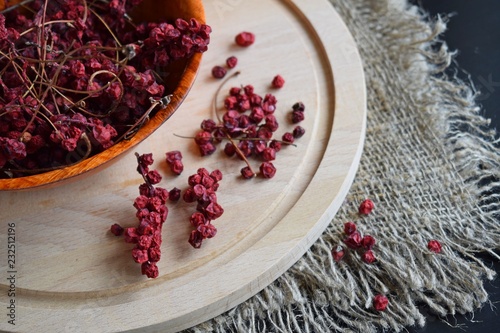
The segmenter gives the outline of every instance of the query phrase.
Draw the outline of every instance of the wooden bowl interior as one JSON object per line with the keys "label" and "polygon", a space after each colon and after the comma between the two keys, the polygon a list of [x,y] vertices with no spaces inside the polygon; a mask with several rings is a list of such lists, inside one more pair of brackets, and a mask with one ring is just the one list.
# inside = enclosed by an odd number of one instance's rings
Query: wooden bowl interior
{"label": "wooden bowl interior", "polygon": [[[9,179],[0,179],[0,191],[11,190],[24,190],[57,185],[68,180],[75,180],[76,176],[88,175],[110,165],[120,156],[145,139],[164,123],[176,110],[185,98],[194,82],[203,55],[197,53],[188,60],[176,62],[163,71],[168,73],[165,82],[167,88],[166,94],[173,94],[171,102],[167,107],[157,112],[131,139],[122,141],[109,148],[74,165],[45,173]],[[135,22],[146,21],[156,21],[160,19],[169,19],[182,18],[187,20],[194,18],[205,24],[205,13],[201,0],[187,0],[179,1],[161,0],[144,0],[131,14]],[[175,87],[173,90],[167,87]]]}

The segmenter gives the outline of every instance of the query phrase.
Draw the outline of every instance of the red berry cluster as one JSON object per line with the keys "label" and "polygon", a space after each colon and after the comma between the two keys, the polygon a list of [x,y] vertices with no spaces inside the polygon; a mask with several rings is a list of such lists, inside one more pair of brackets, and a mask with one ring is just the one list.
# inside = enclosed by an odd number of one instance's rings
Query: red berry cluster
{"label": "red berry cluster", "polygon": [[[152,154],[136,154],[138,163],[137,171],[141,174],[145,182],[139,186],[140,195],[134,200],[134,207],[137,209],[136,216],[140,224],[136,227],[126,228],[124,231],[124,237],[126,242],[136,244],[132,251],[132,256],[135,262],[140,263],[142,274],[150,278],[156,278],[159,273],[156,263],[160,260],[161,254],[162,232],[162,227],[168,215],[168,209],[165,204],[169,198],[169,192],[163,188],[153,186],[160,182],[162,178],[160,174],[155,170],[149,170],[149,166],[153,165],[153,159]],[[124,230],[116,224],[111,227],[111,232],[116,235],[120,235]]]}
{"label": "red berry cluster", "polygon": [[372,249],[376,242],[375,238],[369,235],[362,236],[360,232],[356,230],[356,225],[351,222],[347,222],[344,226],[344,233],[348,236],[344,239],[344,243],[351,249],[363,249],[362,258],[363,261],[369,264],[373,263],[376,259]]}
{"label": "red berry cluster", "polygon": [[194,248],[200,248],[204,239],[211,238],[216,235],[217,230],[211,222],[221,216],[224,211],[222,207],[217,201],[217,197],[216,192],[219,186],[219,181],[222,180],[222,174],[219,169],[214,170],[210,173],[204,168],[199,168],[196,174],[191,175],[188,179],[189,188],[184,191],[183,200],[188,203],[197,203],[196,211],[190,216],[190,222],[195,229],[190,233],[189,242]]}
{"label": "red berry cluster", "polygon": [[155,69],[188,57],[197,52],[205,52],[210,39],[211,28],[194,20],[187,21],[180,19],[170,22],[133,24],[127,13],[139,4],[142,0],[87,1],[83,0],[45,1],[35,0],[0,15],[0,111],[0,177],[14,177],[46,171],[73,163],[106,149],[118,141],[131,136],[158,107],[164,107],[169,101],[165,94],[167,88],[163,85],[162,73],[157,73]]}
{"label": "red berry cluster", "polygon": [[[232,87],[224,101],[225,112],[218,124],[212,119],[203,120],[201,124],[201,131],[197,133],[194,139],[202,156],[211,155],[216,151],[216,145],[225,139],[229,140],[224,147],[224,152],[228,157],[237,156],[246,162],[247,166],[241,169],[242,176],[246,179],[253,178],[256,174],[248,162],[248,158],[253,156],[262,160],[260,167],[261,175],[266,178],[271,178],[276,174],[276,169],[272,162],[282,147],[282,142],[272,138],[279,127],[279,123],[274,114],[277,106],[277,100],[275,96],[268,93],[264,97],[254,92],[253,85],[247,85],[243,87]],[[285,133],[282,140],[286,144],[292,144],[296,136],[292,133]]]}
{"label": "red berry cluster", "polygon": [[[376,258],[372,250],[376,242],[375,238],[373,236],[369,235],[362,236],[353,222],[346,222],[344,225],[344,233],[346,237],[343,241],[346,246],[351,249],[356,250],[362,249],[362,260],[366,263],[370,264],[376,261]],[[343,258],[345,254],[345,250],[343,246],[339,245],[334,249],[332,249],[332,255],[335,261],[339,262]],[[369,214],[374,206],[373,202],[369,199],[365,199],[361,204],[359,208],[359,212],[364,212],[364,214]],[[367,207],[371,207],[368,211]]]}

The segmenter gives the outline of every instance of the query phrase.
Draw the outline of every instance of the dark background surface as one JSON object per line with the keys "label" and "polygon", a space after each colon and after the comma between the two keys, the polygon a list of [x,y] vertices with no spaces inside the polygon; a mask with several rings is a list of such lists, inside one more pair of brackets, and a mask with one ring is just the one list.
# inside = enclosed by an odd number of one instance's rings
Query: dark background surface
{"label": "dark background surface", "polygon": [[[455,62],[448,71],[450,74],[456,73],[459,78],[472,84],[480,93],[477,100],[482,108],[481,114],[492,120],[490,126],[500,132],[500,0],[413,0],[414,3],[418,4],[430,13],[431,17],[436,17],[436,15],[449,16],[448,29],[441,37],[448,45],[450,50],[458,52],[455,58]],[[429,314],[426,327],[419,329],[410,328],[409,333],[458,333],[462,332],[473,333],[491,333],[500,332],[500,276],[495,280],[485,282],[485,286],[490,295],[490,300],[497,308],[493,308],[488,304],[473,314],[469,314],[464,316],[458,315],[448,318],[449,323],[456,326],[455,328],[445,323],[439,318]],[[500,274],[500,263],[486,255],[482,258]]]}

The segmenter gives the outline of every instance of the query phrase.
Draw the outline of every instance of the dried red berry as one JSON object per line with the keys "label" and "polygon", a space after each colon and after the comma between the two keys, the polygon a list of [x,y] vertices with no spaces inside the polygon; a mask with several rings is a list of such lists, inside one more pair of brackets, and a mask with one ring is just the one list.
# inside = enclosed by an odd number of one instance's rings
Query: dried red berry
{"label": "dried red berry", "polygon": [[353,249],[357,249],[361,247],[362,246],[361,243],[362,238],[360,233],[357,231],[352,232],[354,233],[349,234],[347,238],[345,240],[344,238],[344,242],[349,248]]}
{"label": "dried red berry", "polygon": [[305,133],[305,129],[304,128],[300,126],[296,126],[293,130],[293,132],[292,133],[295,139],[302,137]]}
{"label": "dried red berry", "polygon": [[206,119],[202,121],[201,126],[200,126],[202,130],[207,132],[212,133],[215,129],[217,125],[216,124],[214,120],[210,119]]}
{"label": "dried red berry", "polygon": [[304,112],[296,111],[292,111],[292,123],[296,124],[303,121],[305,118]]}
{"label": "dried red berry", "polygon": [[167,163],[172,163],[177,160],[182,160],[183,157],[181,152],[177,150],[172,151],[166,152],[166,159]]}
{"label": "dried red berry", "polygon": [[141,266],[141,270],[142,274],[147,276],[149,278],[157,278],[159,274],[159,271],[157,266],[155,262],[144,262]]}
{"label": "dried red berry", "polygon": [[254,177],[255,175],[255,173],[247,166],[246,166],[241,169],[241,174],[244,179],[250,179]]}
{"label": "dried red berry", "polygon": [[260,173],[261,173],[263,177],[269,179],[274,177],[276,172],[276,169],[274,165],[270,162],[263,162],[260,166]]}
{"label": "dried red berry", "polygon": [[387,297],[379,294],[375,296],[373,302],[373,306],[376,311],[382,311],[386,310],[387,307],[389,302]]}
{"label": "dried red berry", "polygon": [[175,187],[173,189],[169,191],[169,198],[170,200],[175,202],[179,200],[181,196],[181,190],[179,188]]}
{"label": "dried red berry", "polygon": [[212,69],[212,76],[215,78],[219,79],[223,78],[227,74],[227,70],[224,68],[220,66],[214,66]]}
{"label": "dried red berry", "polygon": [[357,229],[355,224],[352,222],[346,222],[344,225],[344,232],[346,235],[350,235],[354,233],[356,230]]}
{"label": "dried red berry", "polygon": [[123,234],[124,230],[124,228],[120,226],[121,225],[115,223],[115,224],[112,225],[110,229],[112,234],[116,236],[121,236]]}
{"label": "dried red berry", "polygon": [[276,152],[275,149],[271,148],[265,148],[262,153],[262,159],[263,157],[264,161],[268,161],[267,162],[275,160],[276,156]]}
{"label": "dried red berry", "polygon": [[294,137],[292,133],[288,132],[284,133],[282,137],[282,141],[286,143],[291,144],[294,142]]}
{"label": "dried red berry", "polygon": [[305,106],[302,102],[298,102],[296,103],[292,106],[292,110],[295,111],[304,112],[305,110]]}
{"label": "dried red berry", "polygon": [[362,259],[365,263],[370,264],[376,261],[375,255],[374,254],[372,250],[368,250],[362,254]]}
{"label": "dried red berry", "polygon": [[334,249],[332,249],[331,254],[332,252],[333,259],[337,262],[339,262],[344,257],[345,253],[344,249],[343,247],[339,245]]}
{"label": "dried red berry", "polygon": [[236,67],[237,63],[238,63],[238,59],[234,56],[230,56],[232,57],[227,58],[226,63],[228,67],[228,68],[232,68]]}
{"label": "dried red berry", "polygon": [[153,185],[157,184],[161,181],[162,177],[157,170],[153,170],[151,171],[150,171],[146,174],[146,178],[149,183]]}
{"label": "dried red berry", "polygon": [[272,85],[274,88],[278,88],[278,89],[283,87],[285,83],[285,82],[284,78],[280,75],[278,75],[274,77],[272,81]]}
{"label": "dried red berry", "polygon": [[236,153],[236,148],[232,143],[228,142],[225,146],[224,149],[224,153],[229,157],[231,157],[235,155]]}
{"label": "dried red berry", "polygon": [[282,146],[281,142],[276,140],[272,140],[269,145],[269,147],[274,149],[277,153],[278,152],[280,151]]}
{"label": "dried red berry", "polygon": [[365,235],[362,240],[361,243],[364,249],[365,248],[367,250],[371,250],[375,244],[376,242],[375,238],[369,235]]}
{"label": "dried red berry", "polygon": [[367,215],[371,213],[374,208],[374,204],[370,199],[366,199],[360,204],[359,209],[359,214]]}
{"label": "dried red berry", "polygon": [[435,253],[440,253],[442,250],[442,246],[440,242],[436,240],[430,240],[427,246],[429,250]]}
{"label": "dried red berry", "polygon": [[245,47],[252,45],[255,41],[255,36],[253,33],[249,32],[241,32],[235,37],[235,41],[237,45]]}

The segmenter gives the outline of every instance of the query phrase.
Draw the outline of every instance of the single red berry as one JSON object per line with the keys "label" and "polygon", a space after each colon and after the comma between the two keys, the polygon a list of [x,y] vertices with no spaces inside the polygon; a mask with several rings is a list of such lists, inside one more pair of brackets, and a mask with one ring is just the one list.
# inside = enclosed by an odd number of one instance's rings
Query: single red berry
{"label": "single red berry", "polygon": [[184,167],[182,161],[178,160],[175,160],[170,166],[172,172],[177,175],[180,175],[184,169]]}
{"label": "single red berry", "polygon": [[141,270],[142,274],[147,276],[149,278],[157,278],[159,274],[159,272],[156,262],[143,262],[141,266]]}
{"label": "single red berry", "polygon": [[356,230],[357,229],[355,224],[352,222],[346,222],[344,225],[344,232],[346,235],[350,235],[354,233]]}
{"label": "single red berry", "polygon": [[430,240],[427,246],[429,250],[435,253],[440,253],[442,250],[442,246],[440,242],[436,240]]}
{"label": "single red berry", "polygon": [[210,173],[210,177],[216,182],[218,182],[222,180],[223,179],[223,175],[221,171],[219,169],[215,169]]}
{"label": "single red berry", "polygon": [[196,144],[201,145],[208,143],[212,141],[212,134],[209,132],[205,131],[201,130],[203,131],[200,131],[196,134],[194,139],[196,143]]}
{"label": "single red berry", "polygon": [[288,132],[284,133],[282,137],[282,141],[286,143],[291,144],[294,142],[294,137],[292,133]]}
{"label": "single red berry", "polygon": [[293,132],[292,133],[295,139],[302,137],[305,133],[305,129],[304,128],[300,126],[296,126],[293,130]]}
{"label": "single red berry", "polygon": [[275,149],[271,148],[267,147],[269,148],[265,148],[262,153],[262,158],[267,162],[275,160],[276,156],[276,152]]}
{"label": "single red berry", "polygon": [[255,173],[247,166],[241,169],[241,174],[244,179],[250,179],[254,177],[255,175]]}
{"label": "single red berry", "polygon": [[332,252],[333,259],[337,262],[339,262],[344,257],[345,253],[344,249],[343,247],[339,245],[334,249],[332,249],[331,254]]}
{"label": "single red berry", "polygon": [[387,297],[379,294],[375,296],[373,302],[373,306],[376,311],[382,311],[386,310],[387,307],[389,302]]}
{"label": "single red berry", "polygon": [[132,256],[135,262],[143,264],[142,263],[149,261],[148,260],[148,251],[137,247],[132,250]]}
{"label": "single red berry", "polygon": [[212,69],[212,76],[215,78],[220,79],[222,78],[226,75],[227,71],[226,69],[220,66],[214,66]]}
{"label": "single red berry", "polygon": [[278,152],[280,151],[282,146],[281,142],[276,140],[272,140],[269,145],[269,147],[274,149],[277,153]]}
{"label": "single red berry", "polygon": [[124,228],[120,226],[121,225],[115,223],[115,224],[112,225],[110,229],[112,234],[116,236],[121,236],[123,234],[124,230]]}
{"label": "single red berry", "polygon": [[228,142],[225,146],[224,149],[224,153],[229,157],[230,157],[234,156],[236,152],[236,148],[235,147],[232,143]]}
{"label": "single red berry", "polygon": [[203,144],[198,146],[201,156],[207,156],[212,154],[216,151],[216,147],[210,142]]}
{"label": "single red berry", "polygon": [[362,259],[365,263],[370,264],[376,261],[375,255],[374,254],[372,250],[368,250],[362,254]]}
{"label": "single red berry", "polygon": [[124,239],[126,243],[137,243],[138,238],[139,236],[136,228],[126,228],[124,232]]}
{"label": "single red berry", "polygon": [[197,230],[192,230],[188,241],[192,246],[194,248],[200,248],[204,239],[202,233]]}
{"label": "single red berry", "polygon": [[249,32],[241,32],[235,37],[235,41],[237,45],[245,47],[252,45],[255,41],[255,36],[253,33]]}
{"label": "single red berry", "polygon": [[299,102],[295,103],[292,107],[293,111],[295,111],[304,112],[305,110],[305,106],[302,102]]}
{"label": "single red berry", "polygon": [[376,242],[375,238],[369,235],[365,235],[362,240],[361,243],[363,247],[367,250],[371,250],[375,244]]}
{"label": "single red berry", "polygon": [[270,162],[263,162],[260,166],[260,171],[263,177],[269,179],[274,177],[276,172],[276,169],[274,165]]}
{"label": "single red berry", "polygon": [[179,188],[175,187],[173,189],[169,191],[169,197],[170,201],[174,201],[175,202],[179,200],[181,196],[181,190]]}
{"label": "single red berry", "polygon": [[238,63],[238,59],[234,56],[230,56],[232,57],[227,58],[226,63],[228,67],[228,68],[232,68],[236,67],[237,63]]}
{"label": "single red berry", "polygon": [[203,131],[208,131],[206,132],[212,133],[215,129],[217,125],[216,124],[214,120],[210,119],[207,119],[203,120],[200,126]]}
{"label": "single red berry", "polygon": [[161,181],[162,177],[159,173],[159,172],[155,170],[151,170],[146,174],[146,178],[150,184],[157,184]]}
{"label": "single red berry", "polygon": [[278,89],[283,87],[285,83],[285,82],[284,78],[280,75],[278,75],[274,77],[272,81],[272,85],[274,88],[278,88]]}
{"label": "single red berry", "polygon": [[180,160],[182,160],[182,154],[180,151],[176,150],[165,153],[167,154],[166,155],[166,159],[167,163],[173,163],[173,161]]}
{"label": "single red berry", "polygon": [[349,235],[348,236],[345,240],[344,238],[344,242],[349,248],[353,249],[357,249],[361,247],[362,246],[361,243],[362,238],[361,235],[358,231],[355,231]]}
{"label": "single red berry", "polygon": [[367,215],[371,213],[374,208],[374,204],[370,199],[366,199],[360,204],[359,209],[359,214]]}
{"label": "single red berry", "polygon": [[304,112],[296,111],[292,111],[292,123],[296,124],[303,121],[305,118]]}

